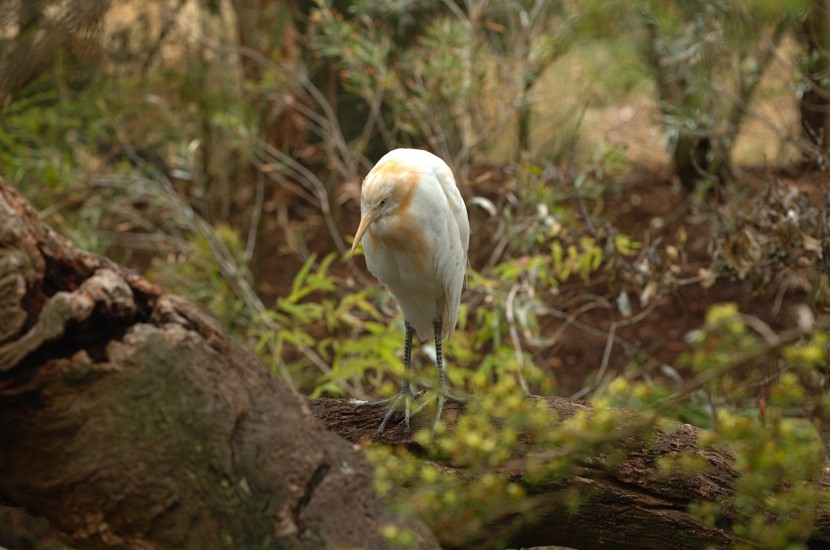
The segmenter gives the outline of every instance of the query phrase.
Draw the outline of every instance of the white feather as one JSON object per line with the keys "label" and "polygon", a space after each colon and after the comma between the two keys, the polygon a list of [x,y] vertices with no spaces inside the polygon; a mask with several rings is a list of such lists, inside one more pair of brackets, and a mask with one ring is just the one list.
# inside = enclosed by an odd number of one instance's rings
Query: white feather
{"label": "white feather", "polygon": [[[362,239],[368,268],[395,296],[407,320],[423,341],[434,337],[433,320],[439,316],[444,317],[443,332],[450,337],[456,324],[466,269],[470,232],[466,208],[450,168],[438,157],[425,151],[410,149],[397,149],[388,153],[377,163],[376,168],[391,160],[417,176],[417,183],[407,211],[407,219],[420,233],[428,244],[428,257],[412,259],[412,252],[375,244],[367,235]],[[388,220],[382,217],[373,225],[373,232],[381,237],[390,233],[394,218]],[[373,185],[382,186],[394,183],[372,180]],[[428,273],[423,273],[420,267],[426,267]],[[370,171],[367,182],[374,176]]]}

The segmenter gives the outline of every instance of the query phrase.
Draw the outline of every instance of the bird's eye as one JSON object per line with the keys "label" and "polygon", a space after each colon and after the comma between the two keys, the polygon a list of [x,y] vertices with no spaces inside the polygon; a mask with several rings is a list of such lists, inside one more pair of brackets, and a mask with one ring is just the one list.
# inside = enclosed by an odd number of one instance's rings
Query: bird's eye
{"label": "bird's eye", "polygon": [[379,204],[381,205],[379,206],[384,206],[386,204],[387,200],[387,198],[386,200],[385,198],[381,200]]}

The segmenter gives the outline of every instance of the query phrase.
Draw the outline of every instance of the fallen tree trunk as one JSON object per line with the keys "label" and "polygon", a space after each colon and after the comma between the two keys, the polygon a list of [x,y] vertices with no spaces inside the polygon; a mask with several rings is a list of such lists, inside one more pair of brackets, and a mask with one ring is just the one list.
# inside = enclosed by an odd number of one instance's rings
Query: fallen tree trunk
{"label": "fallen tree trunk", "polygon": [[[619,445],[626,450],[626,460],[612,468],[606,467],[602,455],[576,466],[573,474],[558,483],[528,485],[528,496],[539,499],[535,508],[536,520],[521,526],[507,542],[506,547],[526,547],[556,545],[577,548],[599,547],[641,549],[731,547],[739,541],[727,530],[708,526],[688,511],[688,504],[697,501],[724,501],[730,497],[737,474],[729,451],[704,451],[697,446],[699,430],[689,425],[680,425],[670,435],[656,430],[652,443],[646,446],[637,436],[626,437]],[[368,441],[384,413],[383,409],[357,408],[347,400],[313,400],[308,402],[314,413],[329,429],[352,441]],[[688,453],[705,459],[710,467],[706,473],[680,477],[656,476],[658,459]],[[558,397],[536,398],[544,401],[560,420],[566,420],[578,412],[592,410],[588,404]],[[402,424],[394,423],[381,436],[383,444],[398,445],[411,441]],[[565,490],[591,496],[575,512],[566,505]],[[430,415],[417,415],[412,420],[412,432],[429,427]],[[460,404],[450,404],[445,418],[449,423],[464,410]],[[824,528],[816,540],[830,541],[830,530]]]}
{"label": "fallen tree trunk", "polygon": [[[557,483],[528,484],[528,496],[537,499],[535,510],[536,520],[522,525],[506,543],[506,547],[526,547],[556,545],[577,548],[658,549],[727,548],[743,542],[727,529],[735,518],[724,515],[716,520],[722,528],[709,526],[687,510],[691,502],[729,502],[738,476],[732,453],[727,449],[703,449],[698,445],[701,430],[687,424],[676,424],[670,432],[658,428],[650,432],[647,444],[636,433],[623,437],[617,447],[625,452],[625,460],[610,467],[603,456],[595,456],[574,468],[573,474]],[[385,412],[383,408],[356,407],[350,400],[309,400],[312,411],[331,430],[350,441],[369,441]],[[702,474],[669,475],[658,470],[659,460],[685,455],[703,459],[710,466]],[[560,421],[570,418],[581,411],[593,411],[588,403],[557,397],[533,397],[546,403]],[[812,548],[830,548],[830,512],[822,508],[817,512],[813,533],[808,545]],[[401,445],[411,443],[410,435],[401,423],[391,423],[378,440],[384,444]],[[569,509],[563,496],[566,490],[588,496],[576,511]],[[430,426],[430,415],[418,415],[412,418],[412,433]],[[463,411],[463,405],[449,404],[445,410],[445,420],[451,424]],[[830,490],[830,468],[825,468],[821,481],[824,490]],[[630,412],[632,423],[637,421],[637,416]],[[442,533],[436,533],[443,545]]]}
{"label": "fallen tree trunk", "polygon": [[[380,528],[388,524],[416,528],[422,548],[438,545],[429,530],[393,518],[371,489],[371,469],[350,442],[369,442],[385,411],[381,408],[358,407],[348,400],[313,400],[305,404],[187,300],[165,294],[152,284],[105,259],[82,252],[44,226],[20,196],[0,181],[0,500],[46,517],[65,541],[78,548],[136,547],[140,548],[383,547]],[[727,528],[730,516],[719,518],[722,528],[707,526],[686,510],[692,501],[727,501],[738,475],[729,451],[698,448],[699,430],[684,424],[669,432],[657,430],[646,445],[633,434],[620,442],[627,459],[610,467],[602,455],[581,462],[565,480],[527,487],[535,501],[536,519],[515,532],[509,546],[565,545],[577,548],[679,548],[728,547],[738,542]],[[658,459],[686,453],[703,458],[710,466],[706,473],[683,476],[656,475]],[[590,408],[586,403],[547,397],[553,423]],[[830,519],[826,510],[818,510],[811,546],[830,546]],[[377,443],[411,444],[402,425],[392,422]],[[561,495],[574,489],[586,497],[578,510],[568,510]],[[463,412],[463,406],[449,405],[444,417],[449,423]],[[413,430],[432,419],[420,414],[413,419]],[[447,533],[435,532],[439,543],[451,540]],[[825,471],[823,483],[830,489],[830,475]]]}
{"label": "fallen tree trunk", "polygon": [[[0,180],[0,500],[46,517],[63,539],[76,548],[290,548],[386,547],[380,528],[388,524],[404,525],[390,514],[372,489],[372,469],[354,446],[324,429],[301,400],[191,303],[169,294],[108,260],[81,251],[43,225],[24,199]],[[421,546],[437,546],[427,529],[419,528]]]}

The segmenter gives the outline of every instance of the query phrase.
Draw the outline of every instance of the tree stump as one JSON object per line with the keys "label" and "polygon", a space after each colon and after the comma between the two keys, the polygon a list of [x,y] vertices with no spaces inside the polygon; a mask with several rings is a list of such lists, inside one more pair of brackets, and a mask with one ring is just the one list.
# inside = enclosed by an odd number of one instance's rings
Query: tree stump
{"label": "tree stump", "polygon": [[[81,251],[43,225],[24,199],[0,180],[0,500],[46,517],[66,542],[78,548],[290,548],[386,547],[380,528],[388,524],[406,527],[388,512],[372,489],[372,471],[355,446],[327,431],[311,413],[307,405],[248,352],[224,334],[208,316],[184,299],[166,294],[148,281],[105,259]],[[414,525],[425,548],[438,546],[430,532]]]}

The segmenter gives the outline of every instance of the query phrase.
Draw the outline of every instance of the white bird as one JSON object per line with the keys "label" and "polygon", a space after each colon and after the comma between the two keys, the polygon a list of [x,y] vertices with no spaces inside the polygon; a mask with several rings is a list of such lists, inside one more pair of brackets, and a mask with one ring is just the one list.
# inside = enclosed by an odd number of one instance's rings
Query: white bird
{"label": "white bird", "polygon": [[401,402],[405,400],[405,423],[409,429],[410,403],[415,396],[410,386],[410,362],[413,331],[423,342],[434,337],[439,383],[438,406],[435,421],[436,426],[446,400],[456,400],[447,393],[441,343],[444,336],[451,337],[456,323],[465,274],[470,233],[467,211],[451,170],[443,160],[429,152],[413,149],[396,149],[383,156],[365,178],[361,190],[361,218],[352,249],[353,253],[361,239],[369,271],[392,292],[399,304],[405,318],[404,377],[401,390],[397,396],[377,403],[392,403],[376,433],[381,434],[387,422]]}

